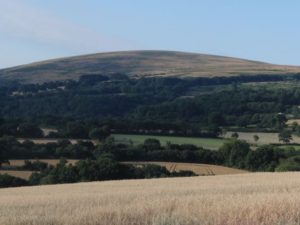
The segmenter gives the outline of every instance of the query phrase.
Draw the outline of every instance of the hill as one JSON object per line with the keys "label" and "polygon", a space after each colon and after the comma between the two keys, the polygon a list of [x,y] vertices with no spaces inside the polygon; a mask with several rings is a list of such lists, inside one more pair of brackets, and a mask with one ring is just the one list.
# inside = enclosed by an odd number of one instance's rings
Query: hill
{"label": "hill", "polygon": [[165,224],[172,225],[178,224],[193,225],[259,225],[274,225],[285,224],[294,225],[299,224],[300,215],[299,211],[300,201],[300,173],[255,173],[247,174],[201,177],[140,180],[99,182],[18,188],[0,189],[0,221],[0,225],[35,224],[48,225],[52,224],[69,225],[80,225],[84,224],[93,225],[129,225],[133,224],[146,225],[161,225]]}
{"label": "hill", "polygon": [[300,73],[300,67],[274,65],[266,63],[235,58],[219,56],[179,52],[165,51],[127,51],[123,52],[117,52],[103,53],[73,57],[52,60],[0,70],[0,79],[17,80],[29,83],[40,83],[50,81],[72,79],[78,79],[81,75],[92,74],[102,74],[119,73],[126,74],[134,78],[138,77],[161,76],[165,77],[169,76],[184,77],[203,77],[226,76],[261,74],[277,74]]}

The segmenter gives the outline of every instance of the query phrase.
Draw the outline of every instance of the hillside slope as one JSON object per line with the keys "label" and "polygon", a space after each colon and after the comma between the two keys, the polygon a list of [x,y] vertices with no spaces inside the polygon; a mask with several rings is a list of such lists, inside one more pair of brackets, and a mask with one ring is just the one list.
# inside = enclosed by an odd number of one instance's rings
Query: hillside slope
{"label": "hillside slope", "polygon": [[130,225],[134,224],[145,225],[177,225],[181,224],[188,225],[271,225],[287,224],[292,225],[299,224],[300,216],[300,173],[249,173],[251,174],[179,178],[100,182],[20,188],[0,189],[0,225],[27,225],[31,224],[48,225],[52,224],[67,225]]}
{"label": "hillside slope", "polygon": [[231,76],[245,74],[277,74],[296,73],[300,72],[300,67],[282,66],[253,61],[234,58],[210,55],[188,53],[167,51],[127,51],[119,52],[103,53],[73,57],[52,60],[0,70],[0,78],[20,81],[34,83],[59,80],[73,79],[77,79],[82,75],[93,74],[125,73],[132,77],[155,76],[177,76],[181,77],[185,76],[198,77],[227,76]]}

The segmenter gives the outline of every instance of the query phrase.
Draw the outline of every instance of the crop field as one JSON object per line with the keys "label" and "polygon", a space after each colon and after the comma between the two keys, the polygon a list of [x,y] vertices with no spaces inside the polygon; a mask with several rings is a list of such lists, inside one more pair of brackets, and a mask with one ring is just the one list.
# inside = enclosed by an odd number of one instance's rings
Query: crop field
{"label": "crop field", "polygon": [[223,145],[226,140],[222,139],[213,138],[183,137],[166,136],[152,135],[137,135],[117,134],[113,134],[112,136],[114,137],[117,142],[126,143],[130,143],[130,139],[134,145],[141,144],[147,139],[149,138],[153,138],[158,139],[161,143],[162,145],[166,145],[168,141],[174,144],[192,144],[201,147],[209,149],[216,150]]}
{"label": "crop field", "polygon": [[298,225],[300,220],[300,173],[254,173],[231,175],[181,178],[175,178],[140,180],[132,180],[70,184],[0,189],[0,225],[7,225],[92,225],[217,225]]}
{"label": "crop field", "polygon": [[182,170],[189,170],[194,172],[195,174],[200,175],[215,175],[234,174],[245,173],[248,171],[232,168],[216,165],[204,164],[188,163],[184,163],[164,162],[123,162],[127,164],[140,165],[145,165],[152,164],[161,166],[165,167],[171,172],[175,171],[178,172]]}

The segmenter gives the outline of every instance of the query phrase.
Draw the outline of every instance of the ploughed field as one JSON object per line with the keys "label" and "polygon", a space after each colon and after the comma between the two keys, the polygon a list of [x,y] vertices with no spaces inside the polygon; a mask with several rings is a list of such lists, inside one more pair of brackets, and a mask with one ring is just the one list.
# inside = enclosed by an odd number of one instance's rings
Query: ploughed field
{"label": "ploughed field", "polygon": [[46,225],[134,225],[161,225],[165,224],[172,225],[278,225],[286,224],[291,225],[300,224],[300,173],[294,172],[290,173],[254,173],[230,175],[180,178],[153,179],[145,180],[130,180],[56,185],[0,189],[0,225],[27,225],[31,224]]}

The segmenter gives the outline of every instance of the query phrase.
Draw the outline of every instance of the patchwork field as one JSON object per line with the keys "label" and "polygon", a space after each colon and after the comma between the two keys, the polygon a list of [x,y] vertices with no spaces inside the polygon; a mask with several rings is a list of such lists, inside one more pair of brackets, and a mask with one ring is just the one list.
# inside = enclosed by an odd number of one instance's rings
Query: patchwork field
{"label": "patchwork field", "polygon": [[[208,149],[217,150],[226,142],[229,137],[230,139],[233,132],[228,131],[225,136],[224,139],[220,138],[212,138],[190,137],[163,136],[157,135],[143,135],[121,134],[112,134],[116,142],[129,144],[131,143],[134,145],[142,144],[146,139],[151,138],[158,139],[162,145],[166,145],[169,142],[175,144],[191,144]],[[260,145],[267,144],[278,144],[280,143],[278,139],[278,133],[249,132],[237,132],[240,140],[244,140],[252,144],[256,144]],[[60,139],[18,139],[18,141],[23,142],[26,140],[30,140],[36,144],[44,144],[58,142]],[[293,139],[290,143],[300,144],[300,137],[293,135]],[[80,140],[74,139],[70,139],[71,144],[75,144]],[[259,135],[259,139],[256,143],[253,138],[254,135]],[[93,140],[91,141],[96,144],[97,141]],[[81,141],[87,141],[86,139]]]}
{"label": "patchwork field", "polygon": [[300,173],[255,173],[232,175],[160,179],[100,182],[18,188],[0,189],[0,225],[7,225],[92,225],[205,225],[298,225],[300,220]]}
{"label": "patchwork field", "polygon": [[[216,175],[233,174],[246,173],[247,171],[216,165],[205,164],[187,163],[162,162],[122,162],[126,164],[141,165],[145,165],[150,164],[159,165],[167,168],[170,172],[184,170],[189,170],[194,172],[195,174],[200,175]],[[28,179],[30,176],[32,172],[30,171],[22,171],[4,170],[0,170],[0,174],[4,174],[6,173],[13,176],[19,177],[24,179]],[[50,165],[55,165],[60,161],[57,159],[40,159],[39,161],[48,163]],[[23,166],[24,164],[24,160],[10,160],[10,166]],[[74,164],[79,160],[71,160],[67,160],[69,164]],[[37,160],[33,159],[29,161],[35,161]],[[7,167],[7,164],[3,164],[6,165]]]}

